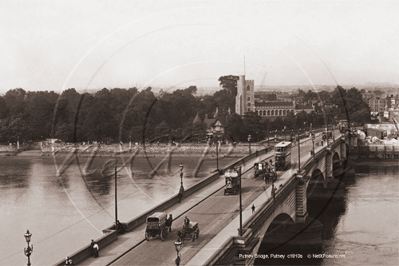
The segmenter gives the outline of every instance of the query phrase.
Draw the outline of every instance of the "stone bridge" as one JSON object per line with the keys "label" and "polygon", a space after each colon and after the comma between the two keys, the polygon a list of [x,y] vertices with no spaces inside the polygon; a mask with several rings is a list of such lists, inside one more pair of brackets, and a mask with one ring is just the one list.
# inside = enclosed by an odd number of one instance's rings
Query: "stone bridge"
{"label": "stone bridge", "polygon": [[275,199],[270,197],[243,225],[243,236],[232,237],[207,261],[206,265],[253,265],[255,259],[262,241],[272,225],[284,223],[295,224],[305,223],[308,217],[308,208],[307,200],[318,187],[326,188],[330,185],[339,182],[334,178],[341,174],[347,160],[351,141],[351,136],[345,135],[331,142],[313,155],[301,156],[306,160],[304,164],[301,164],[301,170],[294,172],[287,171],[282,177],[287,176],[282,185],[276,191]]}

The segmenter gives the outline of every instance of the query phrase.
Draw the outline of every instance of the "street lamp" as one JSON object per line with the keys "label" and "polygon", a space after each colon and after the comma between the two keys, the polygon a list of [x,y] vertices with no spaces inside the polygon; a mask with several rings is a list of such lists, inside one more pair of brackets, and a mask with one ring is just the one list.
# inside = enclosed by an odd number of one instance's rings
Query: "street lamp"
{"label": "street lamp", "polygon": [[310,133],[312,140],[313,150],[312,148],[313,157],[315,157],[315,153],[314,146],[315,135],[313,133],[312,127],[312,123],[310,123]]}
{"label": "street lamp", "polygon": [[285,129],[286,131],[286,127],[285,125],[283,130],[284,134],[284,141],[286,141],[286,133]]}
{"label": "street lamp", "polygon": [[183,169],[183,165],[181,162],[179,166],[180,168],[180,172],[181,182],[180,193],[183,193],[184,192],[183,181],[183,171],[182,173]]}
{"label": "street lamp", "polygon": [[251,154],[251,148],[250,143],[251,139],[251,135],[248,135],[248,139],[249,149],[249,154]]}
{"label": "street lamp", "polygon": [[298,172],[300,172],[300,156],[301,158],[300,151],[300,138],[299,131],[301,130],[299,127],[298,134]]}
{"label": "street lamp", "polygon": [[181,249],[182,242],[181,241],[177,241],[176,243],[175,241],[175,248],[177,253],[177,257],[178,257]]}
{"label": "street lamp", "polygon": [[216,153],[217,165],[217,169],[215,170],[219,171],[218,166],[218,155],[219,143],[219,139],[217,135],[215,135],[216,143]]}
{"label": "street lamp", "polygon": [[117,163],[115,163],[115,229],[118,230],[118,220],[117,203]]}
{"label": "street lamp", "polygon": [[242,236],[242,205],[242,196],[241,192],[242,184],[242,176],[241,166],[238,166],[236,170],[238,173],[240,185],[239,192],[240,190],[239,199],[239,207],[240,221],[239,235]]}
{"label": "street lamp", "polygon": [[29,246],[29,243],[31,239],[32,234],[31,234],[28,229],[27,231],[24,235],[27,243],[27,248],[24,248],[24,252],[25,254],[28,258],[28,264],[26,265],[30,266],[31,265],[30,260],[30,256],[33,252],[33,245]]}

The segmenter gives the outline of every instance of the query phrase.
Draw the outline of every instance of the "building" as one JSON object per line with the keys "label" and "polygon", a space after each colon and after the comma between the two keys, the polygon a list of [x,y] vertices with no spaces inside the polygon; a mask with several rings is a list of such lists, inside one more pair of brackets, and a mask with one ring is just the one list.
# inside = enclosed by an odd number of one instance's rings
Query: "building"
{"label": "building", "polygon": [[304,111],[308,113],[314,111],[314,106],[308,105],[300,105],[295,103],[295,101],[269,101],[259,100],[255,101],[255,99],[260,99],[265,92],[259,92],[259,95],[254,89],[254,80],[245,80],[245,76],[241,75],[237,81],[236,109],[235,110],[238,115],[243,115],[247,112],[253,111],[258,115],[265,118],[272,119],[272,120],[278,117],[285,117],[290,113],[295,114]]}
{"label": "building", "polygon": [[206,115],[205,113],[205,117],[203,121],[201,119],[198,114],[196,116],[193,122],[193,124],[198,124],[205,123],[206,125],[206,134],[209,136],[216,136],[223,137],[225,132],[226,118],[218,115],[218,111],[217,109],[214,115],[214,118],[209,118],[207,113]]}

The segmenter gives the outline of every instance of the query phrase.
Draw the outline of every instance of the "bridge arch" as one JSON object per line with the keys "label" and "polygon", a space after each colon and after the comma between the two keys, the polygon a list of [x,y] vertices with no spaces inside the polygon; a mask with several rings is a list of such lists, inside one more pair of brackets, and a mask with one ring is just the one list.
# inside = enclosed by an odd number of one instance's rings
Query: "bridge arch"
{"label": "bridge arch", "polygon": [[266,235],[267,233],[271,233],[280,229],[283,228],[287,227],[287,226],[295,224],[295,222],[289,214],[285,213],[280,213],[272,220],[266,231]]}
{"label": "bridge arch", "polygon": [[341,166],[341,163],[339,155],[336,151],[333,155],[333,159],[332,157],[333,163],[333,171],[337,169]]}
{"label": "bridge arch", "polygon": [[326,184],[326,181],[322,171],[320,169],[316,168],[312,173],[312,174],[307,182],[307,189],[306,194],[307,192],[307,198],[310,198],[317,188],[324,188]]}

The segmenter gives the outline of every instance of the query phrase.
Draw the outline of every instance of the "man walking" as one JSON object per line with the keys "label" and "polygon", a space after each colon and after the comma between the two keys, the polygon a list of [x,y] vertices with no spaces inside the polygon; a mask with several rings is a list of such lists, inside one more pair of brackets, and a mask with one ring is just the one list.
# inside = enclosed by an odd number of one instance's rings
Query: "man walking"
{"label": "man walking", "polygon": [[255,211],[255,205],[253,204],[251,208],[252,209],[252,213],[256,212]]}
{"label": "man walking", "polygon": [[99,251],[98,253],[99,250],[99,247],[97,243],[95,242],[93,246],[94,252],[94,256],[96,259],[99,255]]}
{"label": "man walking", "polygon": [[94,251],[94,245],[95,243],[93,239],[91,241],[91,255],[93,258],[95,254]]}
{"label": "man walking", "polygon": [[272,183],[271,192],[271,194],[273,198],[274,201],[275,199],[275,190],[274,183]]}

